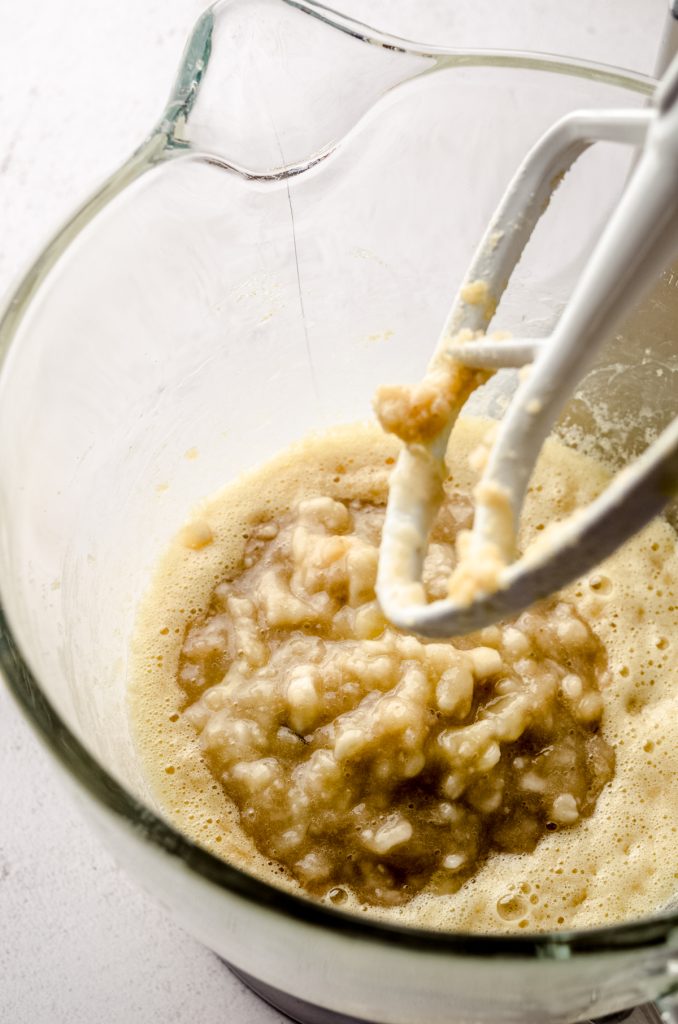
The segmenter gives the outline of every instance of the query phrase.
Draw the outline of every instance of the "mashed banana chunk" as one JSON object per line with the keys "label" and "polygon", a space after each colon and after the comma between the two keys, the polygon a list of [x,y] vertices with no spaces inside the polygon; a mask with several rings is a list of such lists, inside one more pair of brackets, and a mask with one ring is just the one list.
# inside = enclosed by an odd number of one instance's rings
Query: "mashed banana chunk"
{"label": "mashed banana chunk", "polygon": [[[374,593],[383,507],[319,496],[301,501],[287,515],[264,520],[251,532],[238,571],[215,587],[207,611],[191,623],[181,650],[178,679],[186,700],[183,715],[198,732],[201,750],[214,776],[238,808],[241,826],[263,855],[278,862],[310,893],[323,896],[345,886],[365,904],[397,906],[422,890],[453,893],[496,851],[532,851],[546,831],[570,828],[593,811],[599,792],[612,776],[615,756],[599,732],[605,662],[604,648],[569,604],[559,601],[522,615],[515,623],[457,643],[421,642],[386,625]],[[433,545],[426,575],[431,591],[443,584],[454,558],[453,538],[443,530]]]}

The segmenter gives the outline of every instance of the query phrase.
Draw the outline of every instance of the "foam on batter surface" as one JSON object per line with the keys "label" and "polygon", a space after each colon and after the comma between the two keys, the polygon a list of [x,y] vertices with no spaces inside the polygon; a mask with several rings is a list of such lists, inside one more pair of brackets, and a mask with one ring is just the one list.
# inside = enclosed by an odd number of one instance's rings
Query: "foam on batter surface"
{"label": "foam on batter surface", "polygon": [[[673,867],[678,798],[673,783],[678,765],[678,680],[671,656],[678,613],[678,561],[673,530],[657,521],[589,577],[562,593],[608,653],[604,685],[603,737],[615,748],[616,774],[600,795],[592,816],[542,837],[532,853],[494,853],[454,893],[438,894],[425,889],[402,906],[369,907],[370,914],[421,926],[482,932],[575,928],[638,917],[666,905],[678,888],[677,872]],[[311,438],[239,480],[206,504],[166,554],[139,619],[131,693],[132,716],[146,773],[160,807],[177,826],[214,853],[278,885],[295,890],[299,883],[276,862],[256,851],[199,746],[196,730],[182,713],[187,693],[177,683],[180,653],[189,624],[204,613],[216,584],[237,573],[251,535],[269,518],[289,515],[301,500],[323,495],[338,501],[383,504],[398,443],[371,426],[358,426]],[[546,447],[526,504],[522,544],[540,535],[545,526],[590,500],[604,485],[608,476],[602,467],[551,441]],[[462,421],[456,428],[450,448],[455,457],[449,488],[470,491],[476,479],[467,459],[487,430],[487,422]],[[351,888],[345,908],[361,906]]]}

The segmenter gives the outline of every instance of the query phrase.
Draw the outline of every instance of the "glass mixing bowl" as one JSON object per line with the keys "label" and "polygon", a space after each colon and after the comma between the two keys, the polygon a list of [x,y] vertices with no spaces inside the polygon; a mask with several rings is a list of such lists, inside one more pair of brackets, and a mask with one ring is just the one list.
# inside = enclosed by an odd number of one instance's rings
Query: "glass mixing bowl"
{"label": "glass mixing bowl", "polygon": [[[573,1020],[606,1014],[672,993],[678,968],[678,916],[670,912],[616,927],[505,938],[436,933],[381,924],[281,892],[218,860],[177,832],[153,803],[135,758],[125,702],[128,647],[137,604],[159,554],[197,501],[312,429],[368,416],[373,389],[382,381],[412,381],[421,374],[471,252],[510,175],[529,146],[554,120],[574,108],[644,105],[653,83],[642,76],[566,59],[528,54],[449,50],[393,39],[305,0],[233,0],[210,9],[197,23],[163,119],[135,154],[70,221],[36,261],[10,301],[1,326],[0,447],[2,662],[10,687],[62,770],[86,814],[118,859],[188,930],[273,999],[305,1019],[329,1021],[332,1012],[381,1024]],[[649,298],[611,342],[566,410],[567,434],[619,465],[638,452],[677,409],[677,275],[668,269]],[[497,313],[496,325],[528,335],[545,333],[556,318],[628,174],[632,155],[624,148],[600,144],[578,161],[540,225]],[[513,379],[505,374],[475,400],[475,409],[498,415]]]}

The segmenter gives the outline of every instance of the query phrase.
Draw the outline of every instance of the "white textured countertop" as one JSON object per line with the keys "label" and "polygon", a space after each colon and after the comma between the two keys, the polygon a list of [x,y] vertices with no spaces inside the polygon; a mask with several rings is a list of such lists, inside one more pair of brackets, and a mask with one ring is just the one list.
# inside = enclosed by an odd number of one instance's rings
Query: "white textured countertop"
{"label": "white textured countertop", "polygon": [[[244,989],[210,952],[200,947],[129,881],[91,834],[59,786],[47,757],[0,682],[0,1024],[144,1024],[148,1021],[259,1024],[284,1020]],[[172,80],[186,34],[204,4],[199,0],[54,0],[2,0],[0,12],[0,292],[5,294],[32,256],[84,195],[127,156],[157,117]],[[450,44],[547,50],[651,71],[667,0],[439,0],[335,0],[338,7],[398,34]]]}

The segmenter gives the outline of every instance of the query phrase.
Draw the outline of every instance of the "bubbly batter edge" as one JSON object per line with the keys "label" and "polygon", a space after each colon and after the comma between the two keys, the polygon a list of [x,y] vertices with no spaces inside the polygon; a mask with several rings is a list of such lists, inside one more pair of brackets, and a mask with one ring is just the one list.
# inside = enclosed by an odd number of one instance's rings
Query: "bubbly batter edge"
{"label": "bubbly batter edge", "polygon": [[[547,835],[530,855],[495,854],[456,894],[444,896],[419,895],[403,908],[369,909],[370,917],[443,930],[488,933],[584,928],[643,917],[670,904],[678,890],[678,785],[678,661],[674,660],[678,633],[678,553],[675,532],[658,519],[584,579],[560,592],[589,623],[608,650],[611,684],[604,692],[603,736],[616,748],[616,776],[600,796],[594,814],[571,829]],[[197,508],[190,521],[208,523],[214,540],[196,551],[186,547],[177,536],[163,556],[139,612],[132,648],[129,701],[133,733],[152,801],[177,828],[216,855],[280,887],[302,893],[297,884],[259,854],[238,827],[237,813],[203,762],[193,728],[176,715],[184,695],[174,678],[186,625],[206,603],[215,585],[241,558],[247,524],[285,510],[307,495],[324,493],[340,501],[357,497],[385,501],[388,473],[401,445],[373,423],[349,425],[311,436],[234,481]],[[603,466],[551,439],[545,446],[527,497],[520,540],[523,548],[555,519],[562,519],[600,492],[611,476]],[[481,442],[490,422],[466,419],[456,425],[449,450],[455,461],[450,468],[454,486],[469,491],[477,479],[468,458]],[[515,895],[524,906],[524,913],[507,922],[495,911],[498,899]]]}

